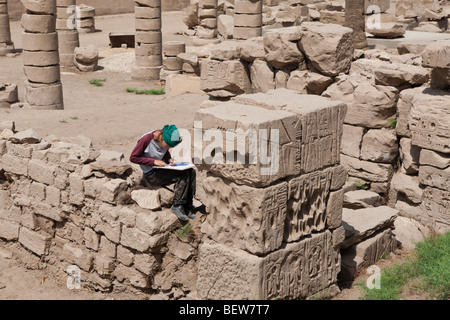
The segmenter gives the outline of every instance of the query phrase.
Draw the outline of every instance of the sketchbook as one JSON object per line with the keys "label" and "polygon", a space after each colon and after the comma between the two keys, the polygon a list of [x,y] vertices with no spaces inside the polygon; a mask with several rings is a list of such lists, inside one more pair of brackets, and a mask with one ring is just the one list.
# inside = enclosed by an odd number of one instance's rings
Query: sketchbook
{"label": "sketchbook", "polygon": [[156,169],[178,170],[179,171],[181,171],[186,170],[192,168],[196,167],[195,166],[194,164],[186,163],[177,163],[176,166],[172,166],[168,165],[163,167],[159,167]]}

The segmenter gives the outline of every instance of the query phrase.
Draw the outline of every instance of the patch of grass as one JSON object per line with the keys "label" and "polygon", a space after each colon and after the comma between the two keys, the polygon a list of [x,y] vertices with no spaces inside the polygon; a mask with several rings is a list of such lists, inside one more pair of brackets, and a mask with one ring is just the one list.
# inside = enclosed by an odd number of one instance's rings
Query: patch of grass
{"label": "patch of grass", "polygon": [[415,290],[419,290],[428,297],[441,300],[448,300],[450,296],[450,231],[444,235],[430,237],[417,244],[415,254],[413,258],[403,264],[395,265],[382,271],[381,276],[381,288],[378,290],[371,290],[364,286],[364,299],[371,300],[397,300],[403,298],[402,292],[408,286]]}
{"label": "patch of grass", "polygon": [[74,120],[78,120],[78,117],[76,116],[72,116],[71,119]]}
{"label": "patch of grass", "polygon": [[191,230],[191,225],[188,221],[188,223],[182,226],[175,230],[175,232],[180,239],[185,240],[190,232]]}
{"label": "patch of grass", "polygon": [[397,125],[397,119],[395,118],[393,119],[388,120],[388,124],[387,124],[389,128],[391,128],[395,129]]}
{"label": "patch of grass", "polygon": [[369,185],[364,182],[365,181],[359,180],[355,182],[355,183],[356,190],[367,190],[369,189]]}
{"label": "patch of grass", "polygon": [[69,123],[65,120],[63,119],[58,121],[61,123]]}
{"label": "patch of grass", "polygon": [[91,84],[97,86],[101,86],[105,85],[102,83],[106,81],[106,79],[92,79],[88,82]]}
{"label": "patch of grass", "polygon": [[135,94],[142,95],[163,95],[165,94],[165,90],[164,88],[160,89],[148,89],[150,90],[144,89],[145,90],[140,90],[133,88],[126,88],[126,91],[130,93],[134,92]]}

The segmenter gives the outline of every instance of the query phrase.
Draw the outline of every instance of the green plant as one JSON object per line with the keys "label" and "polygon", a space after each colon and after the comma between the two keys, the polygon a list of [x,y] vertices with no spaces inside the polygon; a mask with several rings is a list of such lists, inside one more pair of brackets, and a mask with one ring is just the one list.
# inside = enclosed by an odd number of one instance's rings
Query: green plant
{"label": "green plant", "polygon": [[396,118],[388,120],[388,126],[389,128],[393,128],[395,129],[397,125],[397,119]]}
{"label": "green plant", "polygon": [[71,119],[74,120],[78,120],[78,117],[76,116],[72,116]]}
{"label": "green plant", "polygon": [[357,180],[356,182],[355,180],[355,186],[356,190],[367,190],[369,189],[369,185],[365,183],[365,182],[361,180]]}
{"label": "green plant", "polygon": [[188,223],[182,226],[175,230],[176,235],[180,238],[180,239],[185,240],[187,236],[191,230],[191,225],[188,221]]}
{"label": "green plant", "polygon": [[92,79],[88,82],[91,84],[97,86],[101,86],[105,85],[102,83],[106,81],[106,79]]}
{"label": "green plant", "polygon": [[165,90],[164,88],[160,89],[152,89],[146,90],[147,89],[142,90],[139,90],[134,88],[126,88],[126,91],[130,93],[133,92],[136,94],[141,95],[163,95],[165,94]]}
{"label": "green plant", "polygon": [[58,122],[62,123],[67,123],[67,121],[63,119]]}

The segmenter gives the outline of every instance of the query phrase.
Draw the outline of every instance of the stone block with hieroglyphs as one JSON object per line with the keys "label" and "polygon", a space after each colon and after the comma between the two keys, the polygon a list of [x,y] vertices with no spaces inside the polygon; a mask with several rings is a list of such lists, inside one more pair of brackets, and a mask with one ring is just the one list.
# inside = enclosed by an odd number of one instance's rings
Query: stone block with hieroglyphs
{"label": "stone block with hieroglyphs", "polygon": [[300,129],[299,122],[295,114],[285,111],[268,110],[260,107],[239,104],[231,102],[212,107],[198,110],[195,116],[194,130],[196,134],[202,133],[203,138],[201,144],[195,143],[194,157],[198,163],[200,157],[208,170],[217,175],[234,181],[239,184],[243,184],[260,187],[269,185],[279,179],[296,174],[300,171],[298,159],[300,155]]}
{"label": "stone block with hieroglyphs", "polygon": [[241,250],[237,250],[211,241],[204,242],[200,248],[200,257],[199,272],[197,282],[197,294],[200,299],[293,299],[304,298],[314,294],[336,283],[338,273],[340,269],[340,253],[333,246],[332,232],[326,231],[305,238],[298,242],[288,244],[283,248],[263,257],[258,257]]}
{"label": "stone block with hieroglyphs", "polygon": [[446,232],[450,230],[450,191],[438,189],[439,188],[425,187],[423,194],[422,203],[420,207],[427,219],[429,225],[438,232],[442,233]]}
{"label": "stone block with hieroglyphs", "polygon": [[433,89],[428,89],[417,95],[413,98],[409,122],[409,127],[411,131],[412,139],[412,144],[426,149],[430,149],[439,152],[446,153],[450,153],[450,122],[449,103],[450,95],[448,91]]}

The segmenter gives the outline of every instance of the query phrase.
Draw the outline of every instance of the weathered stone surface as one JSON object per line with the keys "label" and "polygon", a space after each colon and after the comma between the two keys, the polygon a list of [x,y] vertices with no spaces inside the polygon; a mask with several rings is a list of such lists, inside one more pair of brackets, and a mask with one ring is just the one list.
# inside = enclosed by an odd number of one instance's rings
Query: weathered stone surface
{"label": "weathered stone surface", "polygon": [[36,254],[40,256],[48,254],[50,248],[51,242],[52,237],[48,234],[42,231],[33,231],[21,226],[19,234],[19,242],[28,249]]}
{"label": "weathered stone surface", "polygon": [[399,151],[396,134],[394,129],[388,129],[384,128],[382,129],[371,129],[364,135],[361,147],[361,159],[369,161],[387,163],[393,163],[398,155]]}
{"label": "weathered stone surface", "polygon": [[375,81],[376,84],[387,86],[392,86],[401,89],[408,88],[414,86],[419,86],[423,84],[428,82],[429,78],[429,74],[427,70],[422,67],[395,63],[386,64],[388,63],[380,63],[374,71]]}
{"label": "weathered stone surface", "polygon": [[437,152],[431,150],[423,149],[422,149],[420,153],[420,160],[419,158],[420,165],[427,165],[442,169],[447,169],[450,165],[450,155]]}
{"label": "weathered stone surface", "polygon": [[409,127],[409,121],[412,104],[412,101],[417,94],[424,92],[425,88],[421,87],[416,88],[408,89],[402,91],[399,96],[397,107],[397,118],[396,131],[399,136],[411,138],[411,133]]}
{"label": "weathered stone surface", "polygon": [[341,147],[341,151],[342,153],[351,157],[358,158],[360,157],[361,149],[361,145],[363,140],[363,136],[365,132],[365,128],[361,127],[343,124],[343,131]]}
{"label": "weathered stone surface", "polygon": [[212,96],[222,96],[223,94],[227,94],[227,96],[234,96],[240,94],[251,92],[251,83],[246,69],[243,63],[237,60],[225,61],[203,60],[201,70],[201,82],[200,89]]}
{"label": "weathered stone surface", "polygon": [[396,102],[398,98],[398,90],[393,87],[376,85],[358,75],[353,75],[343,77],[338,81],[330,86],[322,95],[331,99],[346,102],[348,107],[345,123],[368,128],[381,128],[385,127],[389,124],[389,120],[394,118],[396,111]]}
{"label": "weathered stone surface", "polygon": [[[345,73],[349,70],[353,54],[353,39],[352,41],[353,30],[339,25],[307,22],[301,25],[300,30],[302,35],[299,44],[301,50],[316,69],[321,73],[328,76],[336,76],[343,72]],[[320,46],[316,45],[320,42]]]}
{"label": "weathered stone surface", "polygon": [[157,210],[161,208],[161,207],[158,190],[147,190],[143,189],[141,190],[136,190],[131,192],[131,197],[141,208],[153,210]]}
{"label": "weathered stone surface", "polygon": [[411,144],[411,139],[407,138],[400,138],[400,147],[399,151],[401,163],[407,174],[416,174],[419,170],[419,159],[421,151],[421,148],[418,147]]}
{"label": "weathered stone surface", "polygon": [[394,22],[388,22],[390,23],[385,23],[375,24],[366,29],[366,32],[370,33],[372,35],[377,38],[389,38],[387,39],[403,37],[402,36],[406,33],[406,27],[402,24],[401,24]]}
{"label": "weathered stone surface", "polygon": [[239,55],[239,59],[246,61],[251,62],[258,58],[264,60],[266,55],[264,44],[264,37],[254,37],[256,38],[251,38],[238,43],[237,50]]}
{"label": "weathered stone surface", "polygon": [[355,231],[341,244],[341,248],[346,248],[372,235],[382,229],[393,225],[395,219],[400,211],[386,206],[380,206],[375,208],[368,208],[353,210],[344,208],[342,217],[343,221],[343,225],[346,230],[351,230]]}
{"label": "weathered stone surface", "polygon": [[31,128],[29,129],[15,133],[9,140],[13,142],[13,143],[26,144],[24,143],[31,144],[38,143],[41,141],[41,137]]}
{"label": "weathered stone surface", "polygon": [[208,216],[201,230],[217,242],[226,244],[257,255],[262,255],[279,248],[282,244],[285,225],[285,220],[287,212],[288,186],[286,182],[263,188],[255,188],[247,186],[240,186],[234,183],[228,183],[219,177],[209,176],[203,181],[204,196],[200,199],[206,207]]}
{"label": "weathered stone surface", "polygon": [[209,241],[202,244],[200,251],[199,273],[197,283],[197,292],[200,299],[249,299],[253,297],[259,299],[268,299],[276,297],[283,299],[294,299],[314,294],[328,287],[336,282],[340,261],[338,251],[332,246],[332,237],[329,230],[306,238],[299,242],[293,243],[264,257],[259,257]]}
{"label": "weathered stone surface", "polygon": [[262,60],[256,59],[250,66],[250,76],[252,84],[252,93],[262,92],[266,92],[270,90],[275,89],[275,79],[274,70],[272,66],[267,62]]}
{"label": "weathered stone surface", "polygon": [[412,203],[419,204],[422,202],[423,189],[419,185],[419,180],[417,176],[413,176],[405,174],[400,171],[394,174],[391,181],[391,188],[397,192],[401,193],[405,197]]}
{"label": "weathered stone surface", "polygon": [[450,202],[450,193],[447,188],[447,190],[442,190],[437,188],[425,187],[423,194],[423,200],[420,207],[424,215],[429,219],[426,219],[426,225],[431,227],[435,230],[440,233],[446,232],[450,230],[450,218],[449,214]]}
{"label": "weathered stone surface", "polygon": [[303,94],[312,94],[321,95],[329,85],[333,82],[332,78],[322,75],[318,73],[312,72],[305,70],[303,71],[298,70],[291,72],[289,79],[285,88],[298,91]]}
{"label": "weathered stone surface", "polygon": [[[361,0],[347,0],[343,5],[346,10],[341,10],[344,15],[344,23],[339,23],[353,29],[353,49],[361,49],[367,47],[366,32],[365,34],[366,25],[365,14],[370,12],[367,7],[370,1]],[[335,8],[326,7],[330,10]],[[323,10],[321,13],[321,22],[322,20],[322,14]],[[339,14],[342,12],[336,12]]]}
{"label": "weathered stone surface", "polygon": [[361,160],[341,154],[341,164],[345,166],[350,176],[360,178],[364,180],[376,183],[379,182],[388,182],[393,172],[393,167],[391,164],[377,163],[366,161]]}
{"label": "weathered stone surface", "polygon": [[450,68],[450,40],[439,40],[441,41],[436,41],[426,47],[422,53],[422,59],[424,67],[437,68]]}
{"label": "weathered stone surface", "polygon": [[355,277],[362,269],[377,262],[385,254],[393,251],[398,247],[396,239],[391,229],[383,230],[368,238],[342,251],[342,264],[340,277],[344,280],[354,280]]}
{"label": "weathered stone surface", "polygon": [[350,191],[345,193],[344,202],[344,206],[347,208],[353,209],[352,206],[357,208],[361,206],[361,202],[367,205],[366,207],[370,206],[375,207],[381,205],[382,200],[379,194],[371,191],[365,190],[356,190]]}
{"label": "weathered stone surface", "polygon": [[419,171],[419,181],[421,184],[437,188],[444,190],[450,190],[450,168],[442,169],[436,168],[431,166],[421,165]]}
{"label": "weathered stone surface", "polygon": [[266,61],[270,63],[274,67],[278,69],[289,67],[294,69],[304,62],[305,58],[301,51],[299,49],[296,41],[292,41],[292,35],[288,33],[276,32],[268,32],[263,36],[264,49],[266,53],[265,57]]}
{"label": "weathered stone surface", "polygon": [[[258,186],[266,186],[280,178],[295,174],[297,168],[296,159],[300,152],[298,141],[300,124],[295,114],[290,112],[269,110],[254,106],[232,103],[229,103],[198,110],[195,116],[195,121],[201,124],[204,132],[216,136],[216,144],[206,145],[207,146],[195,145],[194,157],[203,160],[203,164],[208,166],[209,170],[215,174],[240,183]],[[239,141],[240,146],[236,151],[234,147],[235,141]],[[274,130],[280,134],[276,140]],[[249,139],[247,144],[246,131]],[[213,131],[205,132],[209,129],[213,129]],[[232,157],[231,161],[226,159]]]}
{"label": "weathered stone surface", "polygon": [[412,102],[412,106],[409,121],[409,126],[412,136],[412,144],[425,148],[444,153],[450,153],[450,114],[448,111],[448,103],[450,96],[449,92],[433,89],[426,89],[423,93],[416,95]]}
{"label": "weathered stone surface", "polygon": [[[254,105],[273,110],[281,110],[293,113],[297,116],[303,129],[300,136],[296,136],[291,132],[290,138],[295,137],[300,142],[300,148],[301,152],[296,155],[296,159],[297,172],[304,173],[309,173],[327,166],[337,164],[339,160],[343,120],[346,113],[346,105],[340,101],[334,101],[314,95],[303,95],[293,90],[281,89],[276,89],[263,94],[241,95],[233,99],[238,103]],[[290,152],[298,152],[295,150],[290,150]],[[318,124],[315,119],[320,119]]]}
{"label": "weathered stone surface", "polygon": [[411,250],[415,249],[417,243],[423,241],[430,233],[429,228],[421,224],[417,221],[413,219],[405,217],[399,216],[394,222],[394,228],[393,232],[397,241],[399,241],[400,246],[408,250]]}

